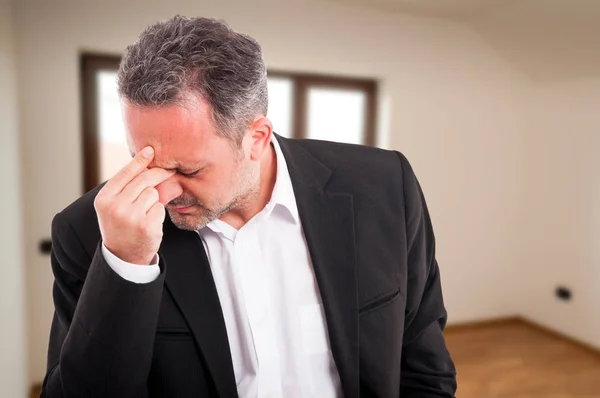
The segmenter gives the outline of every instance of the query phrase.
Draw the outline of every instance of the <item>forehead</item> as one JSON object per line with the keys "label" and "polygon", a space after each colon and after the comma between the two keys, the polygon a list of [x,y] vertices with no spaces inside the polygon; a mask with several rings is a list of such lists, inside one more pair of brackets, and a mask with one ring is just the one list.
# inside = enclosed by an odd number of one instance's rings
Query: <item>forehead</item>
{"label": "forehead", "polygon": [[167,168],[175,168],[195,165],[210,152],[211,143],[216,135],[208,104],[200,100],[194,100],[184,106],[150,107],[145,107],[122,103],[124,120],[130,152],[134,154],[149,145],[155,149],[155,159],[151,165]]}

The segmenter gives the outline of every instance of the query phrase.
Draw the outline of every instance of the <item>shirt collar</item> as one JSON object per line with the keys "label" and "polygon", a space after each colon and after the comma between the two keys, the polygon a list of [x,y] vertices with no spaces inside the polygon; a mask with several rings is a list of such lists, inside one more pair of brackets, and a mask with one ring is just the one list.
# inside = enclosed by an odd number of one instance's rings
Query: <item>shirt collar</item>
{"label": "shirt collar", "polygon": [[281,206],[287,210],[295,223],[299,223],[299,214],[291,180],[285,158],[276,138],[274,134],[271,141],[276,154],[276,179],[270,202],[268,203]]}
{"label": "shirt collar", "polygon": [[[270,200],[267,206],[270,214],[275,207],[279,206],[286,210],[294,224],[300,223],[299,214],[291,180],[284,155],[275,136],[273,134],[271,142],[275,151],[276,157],[276,179]],[[207,228],[215,232],[225,234],[230,240],[234,240],[237,230],[221,220],[217,219],[210,222],[199,232]]]}

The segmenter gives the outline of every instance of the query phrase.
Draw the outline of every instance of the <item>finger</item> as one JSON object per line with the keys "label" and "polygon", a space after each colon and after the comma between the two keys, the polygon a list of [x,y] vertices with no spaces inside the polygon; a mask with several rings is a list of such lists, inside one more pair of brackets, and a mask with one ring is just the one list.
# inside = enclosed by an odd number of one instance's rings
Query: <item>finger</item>
{"label": "finger", "polygon": [[154,187],[161,183],[175,174],[175,171],[170,171],[157,167],[145,171],[136,176],[122,191],[120,195],[124,200],[133,203],[144,190],[149,187]]}
{"label": "finger", "polygon": [[165,211],[165,207],[159,202],[157,202],[148,210],[147,215],[148,220],[150,223],[159,222],[163,222],[165,218],[166,213]]}
{"label": "finger", "polygon": [[132,205],[140,210],[137,210],[145,214],[149,211],[152,206],[158,202],[159,196],[158,191],[153,187],[148,187],[142,191],[142,192]]}
{"label": "finger", "polygon": [[107,182],[103,189],[108,193],[113,195],[117,195],[126,187],[128,183],[145,170],[152,160],[154,156],[154,151],[152,147],[147,146],[135,155],[131,161],[125,166],[112,178]]}

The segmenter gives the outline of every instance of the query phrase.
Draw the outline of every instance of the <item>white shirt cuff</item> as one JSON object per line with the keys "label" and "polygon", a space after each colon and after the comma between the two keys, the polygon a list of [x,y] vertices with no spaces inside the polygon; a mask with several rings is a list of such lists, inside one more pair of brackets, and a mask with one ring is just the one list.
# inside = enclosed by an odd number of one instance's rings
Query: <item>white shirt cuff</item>
{"label": "white shirt cuff", "polygon": [[149,283],[157,279],[160,273],[159,262],[159,258],[158,254],[155,255],[150,265],[145,266],[128,263],[120,259],[108,250],[102,242],[102,253],[109,266],[120,276],[124,279],[134,283],[142,284]]}

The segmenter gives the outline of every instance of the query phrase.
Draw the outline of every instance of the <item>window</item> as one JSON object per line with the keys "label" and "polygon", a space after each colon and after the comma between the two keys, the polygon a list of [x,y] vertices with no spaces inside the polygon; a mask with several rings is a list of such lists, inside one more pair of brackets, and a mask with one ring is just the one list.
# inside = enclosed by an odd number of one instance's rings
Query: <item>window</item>
{"label": "window", "polygon": [[81,59],[82,103],[82,118],[84,173],[84,190],[88,191],[96,186],[101,182],[110,178],[131,159],[126,141],[116,83],[116,75],[119,63],[119,57],[92,55],[83,55]]}
{"label": "window", "polygon": [[[356,79],[269,71],[268,79],[269,99],[268,117],[272,120],[275,133],[288,138],[307,138],[370,145],[375,145],[376,117],[375,113],[376,105],[377,84],[374,80]],[[131,159],[127,146],[116,82],[116,78],[120,57],[89,54],[82,54],[81,59],[82,117],[84,172],[84,188],[87,192],[101,182],[109,179]]]}
{"label": "window", "polygon": [[377,84],[374,80],[356,79],[269,71],[269,118],[273,121],[274,129],[280,135],[293,138],[307,138],[368,145],[375,145],[376,117],[375,113],[376,105]]}

